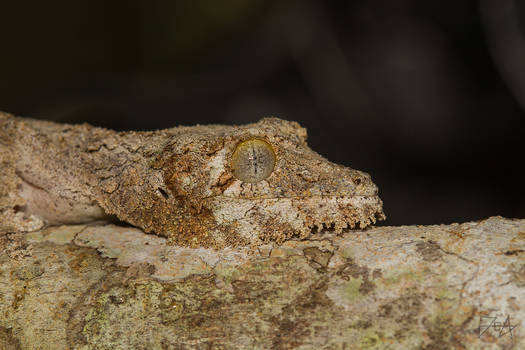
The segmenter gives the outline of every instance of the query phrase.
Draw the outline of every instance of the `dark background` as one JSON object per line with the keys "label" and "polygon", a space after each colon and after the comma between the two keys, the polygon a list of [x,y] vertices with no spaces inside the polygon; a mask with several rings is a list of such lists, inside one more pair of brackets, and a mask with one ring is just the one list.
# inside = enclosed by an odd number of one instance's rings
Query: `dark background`
{"label": "dark background", "polygon": [[525,218],[525,185],[522,170],[524,149],[522,137],[525,126],[525,1],[500,0],[380,1],[197,0],[175,1],[141,0],[116,1],[23,0],[0,2],[0,109],[20,115],[66,122],[85,122],[120,130],[144,130],[199,123],[247,123],[269,115],[295,120],[308,128],[311,147],[332,161],[371,173],[378,185],[388,218],[387,224],[435,224],[475,220],[494,215]]}

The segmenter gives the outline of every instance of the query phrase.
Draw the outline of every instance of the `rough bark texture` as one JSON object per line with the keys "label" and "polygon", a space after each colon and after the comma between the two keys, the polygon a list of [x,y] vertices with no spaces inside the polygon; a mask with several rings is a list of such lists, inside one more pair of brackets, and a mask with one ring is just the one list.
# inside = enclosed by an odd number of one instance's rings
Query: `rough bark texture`
{"label": "rough bark texture", "polygon": [[218,251],[202,248],[194,249],[169,246],[164,238],[144,233],[138,229],[111,225],[63,226],[27,234],[26,256],[14,258],[7,251],[0,254],[0,349],[377,349],[524,349],[525,343],[522,321],[525,317],[525,221],[493,217],[479,222],[433,226],[377,227],[343,234],[323,233],[302,241],[289,241],[281,245],[263,245],[256,254],[244,248],[228,248]]}

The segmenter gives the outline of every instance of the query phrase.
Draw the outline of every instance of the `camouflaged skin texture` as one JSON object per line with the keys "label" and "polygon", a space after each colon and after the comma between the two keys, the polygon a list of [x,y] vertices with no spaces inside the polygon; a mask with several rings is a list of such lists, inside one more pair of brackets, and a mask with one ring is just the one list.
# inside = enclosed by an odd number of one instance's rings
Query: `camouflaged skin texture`
{"label": "camouflaged skin texture", "polygon": [[[292,237],[305,238],[315,231],[330,228],[340,233],[345,228],[363,228],[385,218],[377,187],[367,173],[332,163],[307,147],[306,130],[297,123],[274,118],[265,118],[256,123],[238,126],[215,125],[182,127],[146,132],[118,132],[85,124],[70,125],[17,117],[0,112],[0,233],[33,231],[48,225],[83,223],[112,217],[152,233],[168,237],[173,244],[197,247],[256,246],[264,242],[281,242]],[[256,183],[243,182],[233,176],[232,154],[240,143],[252,139],[262,140],[270,145],[275,155],[275,167],[268,177]]]}

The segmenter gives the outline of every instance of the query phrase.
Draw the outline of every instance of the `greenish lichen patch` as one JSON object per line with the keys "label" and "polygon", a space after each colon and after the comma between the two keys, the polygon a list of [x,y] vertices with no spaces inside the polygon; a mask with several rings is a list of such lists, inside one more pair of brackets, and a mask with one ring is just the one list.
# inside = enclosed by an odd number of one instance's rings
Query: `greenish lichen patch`
{"label": "greenish lichen patch", "polygon": [[422,280],[423,276],[420,270],[416,269],[404,268],[399,269],[392,269],[388,270],[378,282],[382,284],[388,288],[396,288],[401,287],[414,286]]}
{"label": "greenish lichen patch", "polygon": [[31,232],[26,234],[26,239],[30,242],[45,242],[43,241],[52,242],[58,244],[67,244],[72,242],[76,235],[84,229],[85,229],[86,225],[68,225],[66,226],[61,226],[49,228],[44,230],[40,231]]}
{"label": "greenish lichen patch", "polygon": [[353,301],[361,297],[360,288],[362,284],[363,281],[359,278],[350,278],[344,285],[343,287],[345,296],[349,301]]}
{"label": "greenish lichen patch", "polygon": [[215,266],[213,270],[214,272],[217,276],[222,278],[228,283],[240,277],[239,269],[236,267],[229,264],[224,263],[220,263]]}
{"label": "greenish lichen patch", "polygon": [[382,341],[380,333],[377,333],[373,331],[366,331],[364,333],[359,341],[359,345],[361,349],[379,349],[384,348],[384,345]]}

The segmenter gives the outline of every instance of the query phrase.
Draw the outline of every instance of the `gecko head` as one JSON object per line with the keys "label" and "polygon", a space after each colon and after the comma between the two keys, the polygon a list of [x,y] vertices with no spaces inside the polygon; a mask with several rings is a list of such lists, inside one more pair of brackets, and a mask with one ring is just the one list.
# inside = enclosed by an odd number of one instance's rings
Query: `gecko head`
{"label": "gecko head", "polygon": [[364,227],[385,218],[377,187],[367,173],[332,163],[310,149],[306,144],[307,132],[297,123],[274,118],[264,118],[257,123],[240,126],[202,126],[190,133],[177,134],[178,141],[168,148],[169,161],[165,163],[165,183],[179,204],[191,208],[193,215],[206,232],[200,232],[215,241],[213,245],[219,246],[274,241],[281,242],[291,237],[307,237],[313,230],[332,229],[339,233],[345,228]]}

